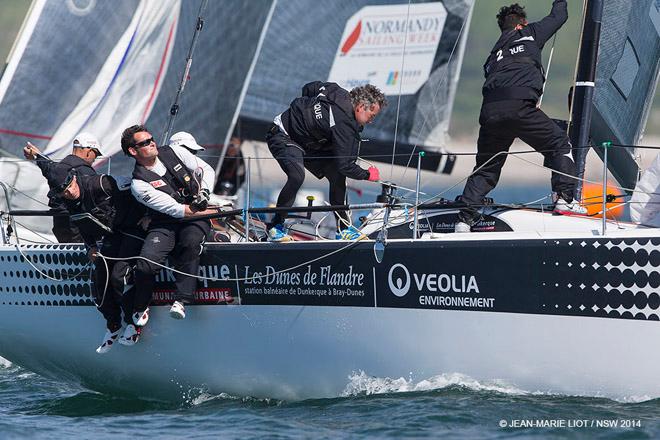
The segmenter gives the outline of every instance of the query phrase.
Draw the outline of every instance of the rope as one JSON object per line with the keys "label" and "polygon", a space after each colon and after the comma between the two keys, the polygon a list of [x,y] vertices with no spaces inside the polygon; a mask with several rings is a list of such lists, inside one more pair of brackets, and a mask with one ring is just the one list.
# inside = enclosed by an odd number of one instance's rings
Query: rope
{"label": "rope", "polygon": [[[458,35],[451,52],[448,58],[447,65],[451,62],[463,34],[465,26],[468,21],[467,16],[465,21],[464,19]],[[442,78],[437,87],[432,97],[432,103],[435,108],[436,100],[441,85],[444,85],[448,77],[449,73],[449,69],[447,69],[447,74]],[[408,161],[404,169],[400,180],[404,179],[415,152],[417,150],[418,144],[415,144],[412,151],[409,155]],[[426,125],[428,121],[428,117],[424,116],[419,132],[422,132]]]}
{"label": "rope", "polygon": [[552,64],[553,57],[557,36],[557,31],[553,37],[551,49],[548,62],[547,68],[545,74],[545,80],[543,83],[542,93],[539,99],[538,106],[539,110],[541,108],[547,83],[549,76],[550,69]]}
{"label": "rope", "polygon": [[290,271],[311,264],[329,257],[340,252],[347,250],[360,242],[364,238],[360,236],[360,238],[347,244],[347,245],[315,258],[287,268],[267,274],[249,277],[229,278],[221,279],[213,277],[207,277],[199,275],[195,275],[180,271],[142,256],[128,257],[123,258],[109,257],[97,252],[97,257],[104,259],[119,261],[134,260],[143,260],[162,268],[182,275],[187,276],[201,280],[214,281],[225,281],[229,282],[236,281],[244,281],[262,278]]}
{"label": "rope", "polygon": [[[392,180],[393,176],[395,156],[396,150],[396,143],[398,132],[398,125],[400,113],[401,94],[404,78],[404,71],[405,59],[407,44],[408,30],[409,26],[405,27],[403,50],[402,52],[401,67],[400,71],[401,73],[401,79],[399,85],[399,90],[397,102],[397,108],[395,122],[394,139],[393,141],[392,158],[390,173],[390,180]],[[407,8],[407,14],[405,23],[408,24],[410,21],[410,12],[411,0],[409,0]]]}
{"label": "rope", "polygon": [[37,273],[41,274],[44,277],[53,281],[60,282],[66,282],[79,276],[89,267],[90,263],[88,263],[77,273],[70,277],[69,276],[62,278],[58,278],[52,277],[46,273],[45,273],[32,262],[23,252],[20,245],[15,245],[17,250],[29,265],[33,267]]}

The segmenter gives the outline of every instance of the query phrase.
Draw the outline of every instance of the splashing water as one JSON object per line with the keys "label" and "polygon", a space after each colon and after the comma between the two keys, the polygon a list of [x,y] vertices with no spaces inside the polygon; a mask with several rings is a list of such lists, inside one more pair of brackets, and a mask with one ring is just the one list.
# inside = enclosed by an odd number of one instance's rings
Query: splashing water
{"label": "splashing water", "polygon": [[421,392],[441,389],[452,386],[460,386],[475,391],[492,391],[507,394],[524,395],[529,394],[528,392],[507,384],[502,381],[480,382],[466,375],[458,373],[444,374],[438,375],[416,382],[410,376],[408,379],[401,377],[396,379],[388,378],[383,378],[368,376],[364,371],[355,372],[349,376],[349,382],[342,394],[343,397],[362,395],[368,395],[407,392]]}

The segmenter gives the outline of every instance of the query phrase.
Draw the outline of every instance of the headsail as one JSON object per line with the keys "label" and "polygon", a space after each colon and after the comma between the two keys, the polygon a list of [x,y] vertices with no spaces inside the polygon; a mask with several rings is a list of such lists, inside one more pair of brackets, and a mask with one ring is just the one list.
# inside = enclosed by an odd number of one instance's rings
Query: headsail
{"label": "headsail", "polygon": [[[642,136],[648,118],[660,71],[660,0],[604,0],[599,55],[596,74],[596,83],[591,130],[591,136],[596,147],[607,140],[622,145],[637,145]],[[639,167],[635,160],[635,149],[612,148],[608,152],[608,160],[609,168],[613,175],[623,187],[634,188],[637,180]],[[596,148],[597,154],[602,155],[602,148]]]}

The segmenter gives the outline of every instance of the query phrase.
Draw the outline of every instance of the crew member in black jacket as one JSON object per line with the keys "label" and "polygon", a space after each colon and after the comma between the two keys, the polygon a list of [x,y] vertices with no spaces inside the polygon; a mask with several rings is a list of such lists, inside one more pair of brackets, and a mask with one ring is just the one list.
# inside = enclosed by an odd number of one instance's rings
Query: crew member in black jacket
{"label": "crew member in black jacket", "polygon": [[[277,207],[290,207],[294,205],[296,195],[304,180],[306,168],[320,179],[324,177],[329,180],[329,200],[332,205],[344,205],[346,197],[346,177],[358,180],[376,181],[380,179],[378,170],[375,166],[366,170],[358,166],[355,162],[359,153],[360,134],[365,124],[372,122],[387,102],[382,92],[371,84],[355,88],[349,92],[334,83],[316,81],[303,85],[302,96],[293,100],[288,110],[276,116],[266,138],[271,153],[287,176],[287,181],[280,193],[277,202]],[[358,230],[352,227],[346,212],[336,212],[338,226],[337,239],[358,239],[361,235]],[[288,241],[292,238],[284,231],[283,223],[287,214],[278,212],[272,220],[269,235],[269,241]]]}
{"label": "crew member in black jacket", "polygon": [[124,258],[138,255],[143,244],[144,230],[138,225],[147,210],[133,197],[127,184],[120,188],[113,177],[106,175],[97,175],[91,176],[77,175],[76,170],[67,171],[60,166],[51,172],[52,183],[56,185],[51,191],[62,197],[67,210],[71,214],[89,214],[94,220],[86,219],[78,220],[80,233],[87,247],[90,260],[95,263],[92,288],[98,309],[106,319],[107,329],[102,342],[96,351],[101,354],[110,350],[120,337],[122,325],[122,309],[126,323],[132,325],[131,316],[133,305],[133,290],[123,293],[132,271],[132,261],[101,260],[96,256],[99,249],[104,256],[115,258]]}
{"label": "crew member in black jacket", "polygon": [[[483,204],[485,196],[496,186],[509,149],[515,139],[519,138],[544,155],[544,164],[552,169],[572,176],[576,176],[576,167],[571,155],[571,145],[567,135],[544,113],[537,106],[545,80],[541,56],[544,45],[561,27],[568,19],[567,0],[554,0],[550,14],[538,22],[528,24],[524,8],[517,3],[500,9],[497,20],[502,33],[484,65],[485,81],[482,92],[483,100],[479,122],[481,126],[478,141],[478,151],[474,171],[467,181],[461,199],[467,206],[459,212],[459,220],[455,228],[456,232],[470,232],[470,228],[480,220],[478,207]],[[573,200],[576,183],[575,179],[553,172],[551,184],[555,199],[554,212],[558,214],[586,214],[586,209]]]}
{"label": "crew member in black jacket", "polygon": [[[43,175],[48,181],[50,190],[48,206],[53,210],[66,211],[66,206],[60,196],[52,193],[53,188],[59,185],[54,181],[60,176],[67,175],[69,170],[75,169],[79,176],[88,175],[97,175],[92,165],[96,158],[102,155],[101,146],[96,137],[88,133],[80,133],[74,138],[72,153],[59,162],[54,161],[42,154],[36,146],[28,142],[23,151],[26,159],[35,161],[36,165],[41,169]],[[73,243],[82,242],[83,240],[76,226],[71,224],[68,216],[55,216],[53,220],[53,233],[60,243]]]}

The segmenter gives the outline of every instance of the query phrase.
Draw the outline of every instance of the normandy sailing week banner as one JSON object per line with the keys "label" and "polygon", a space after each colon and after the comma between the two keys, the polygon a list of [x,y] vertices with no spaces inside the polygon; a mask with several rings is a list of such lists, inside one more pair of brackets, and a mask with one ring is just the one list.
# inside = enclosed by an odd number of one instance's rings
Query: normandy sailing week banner
{"label": "normandy sailing week banner", "polygon": [[329,76],[329,81],[335,82],[348,89],[367,84],[372,84],[380,89],[387,95],[398,95],[400,89],[402,95],[415,94],[429,78],[435,56],[448,13],[441,2],[432,3],[395,5],[385,6],[370,6],[362,8],[347,21]]}

